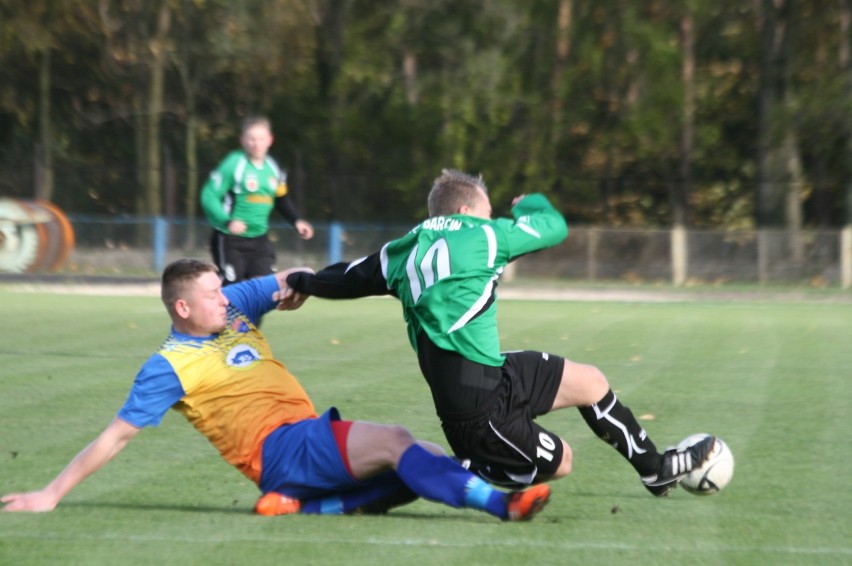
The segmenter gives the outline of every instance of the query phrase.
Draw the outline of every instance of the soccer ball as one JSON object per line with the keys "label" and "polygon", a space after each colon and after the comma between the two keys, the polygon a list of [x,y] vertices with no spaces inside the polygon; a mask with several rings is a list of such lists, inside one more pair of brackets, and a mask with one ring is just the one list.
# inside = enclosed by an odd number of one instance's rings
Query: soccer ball
{"label": "soccer ball", "polygon": [[[734,470],[734,457],[728,445],[721,439],[717,437],[712,450],[706,461],[700,467],[695,469],[684,477],[679,484],[690,493],[698,495],[711,495],[717,493],[726,487],[732,479]],[[709,435],[705,433],[700,433],[689,436],[678,445],[678,449],[683,449],[696,443]]]}

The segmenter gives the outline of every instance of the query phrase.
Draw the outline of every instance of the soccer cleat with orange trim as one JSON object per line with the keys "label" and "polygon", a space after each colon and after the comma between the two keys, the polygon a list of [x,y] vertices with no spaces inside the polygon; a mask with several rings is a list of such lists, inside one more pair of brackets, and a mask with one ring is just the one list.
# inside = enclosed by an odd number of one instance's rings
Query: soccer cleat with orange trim
{"label": "soccer cleat with orange trim", "polygon": [[298,513],[301,507],[300,501],[276,492],[270,492],[261,496],[256,503],[254,509],[255,513],[266,516],[271,516],[293,514]]}
{"label": "soccer cleat with orange trim", "polygon": [[525,490],[512,492],[509,496],[508,507],[508,515],[506,520],[511,521],[524,521],[529,520],[545,507],[550,497],[550,487],[546,484],[538,484]]}

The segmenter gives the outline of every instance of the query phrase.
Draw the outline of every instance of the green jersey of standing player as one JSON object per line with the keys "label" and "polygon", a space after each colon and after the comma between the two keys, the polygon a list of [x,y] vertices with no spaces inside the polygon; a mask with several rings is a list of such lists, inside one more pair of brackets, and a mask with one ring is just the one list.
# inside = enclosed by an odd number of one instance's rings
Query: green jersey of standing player
{"label": "green jersey of standing player", "polygon": [[[244,150],[236,150],[229,153],[211,174],[201,193],[203,207],[213,228],[224,233],[229,233],[228,225],[232,219],[240,219],[245,225],[245,232],[238,235],[249,238],[260,236],[268,232],[270,214],[278,198],[284,197],[287,193],[286,175],[271,156],[265,156],[259,164],[254,164]],[[284,214],[289,220],[294,221],[293,214]]]}
{"label": "green jersey of standing player", "polygon": [[201,190],[202,208],[212,227],[210,243],[211,254],[225,285],[255,277],[267,275],[275,271],[276,250],[268,234],[270,213],[274,207],[292,224],[302,239],[313,238],[313,228],[309,222],[300,218],[287,193],[286,174],[267,153],[274,140],[269,120],[261,116],[250,116],[243,121],[240,139],[242,149],[229,153],[213,172]]}

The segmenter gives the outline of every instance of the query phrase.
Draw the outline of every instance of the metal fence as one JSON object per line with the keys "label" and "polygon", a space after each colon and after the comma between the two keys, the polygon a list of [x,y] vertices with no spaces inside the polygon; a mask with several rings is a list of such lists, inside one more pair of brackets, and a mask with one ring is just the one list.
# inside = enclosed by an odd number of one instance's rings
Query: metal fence
{"label": "metal fence", "polygon": [[[686,231],[615,229],[572,225],[568,239],[556,247],[520,258],[507,273],[507,277],[542,278],[595,282],[644,282],[677,285],[747,283],[851,288],[852,284],[852,230],[805,230],[794,232],[783,230],[692,230]],[[70,273],[126,275],[156,275],[167,261],[180,257],[209,257],[208,244],[211,229],[202,221],[190,223],[180,220],[98,217],[72,217],[76,238],[76,245],[62,271]],[[278,253],[280,266],[305,265],[317,268],[334,261],[354,259],[378,250],[384,242],[404,234],[411,225],[348,224],[315,224],[316,236],[310,241],[300,240],[289,225],[273,224],[270,233]]]}
{"label": "metal fence", "polygon": [[518,273],[592,281],[660,282],[676,285],[695,284],[755,283],[764,284],[803,284],[822,287],[837,286],[849,288],[852,283],[852,238],[849,230],[820,230],[792,232],[781,230],[692,230],[688,231],[656,230],[630,230],[578,227],[572,229],[568,239],[562,245],[519,259]]}

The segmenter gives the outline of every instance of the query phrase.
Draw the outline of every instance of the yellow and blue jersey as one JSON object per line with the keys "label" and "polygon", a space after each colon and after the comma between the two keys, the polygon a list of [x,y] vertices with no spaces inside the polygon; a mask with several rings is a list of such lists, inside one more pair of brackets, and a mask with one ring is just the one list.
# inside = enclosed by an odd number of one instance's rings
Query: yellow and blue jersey
{"label": "yellow and blue jersey", "polygon": [[285,366],[274,358],[268,342],[255,325],[261,316],[276,306],[272,296],[280,288],[274,275],[226,287],[222,290],[229,300],[227,328],[220,333],[205,337],[193,337],[172,331],[158,351],[147,360],[137,375],[127,400],[117,416],[136,427],[157,426],[169,408],[176,409],[219,450],[221,456],[255,483],[260,483],[263,442],[270,433],[280,426],[318,417],[306,392]]}

